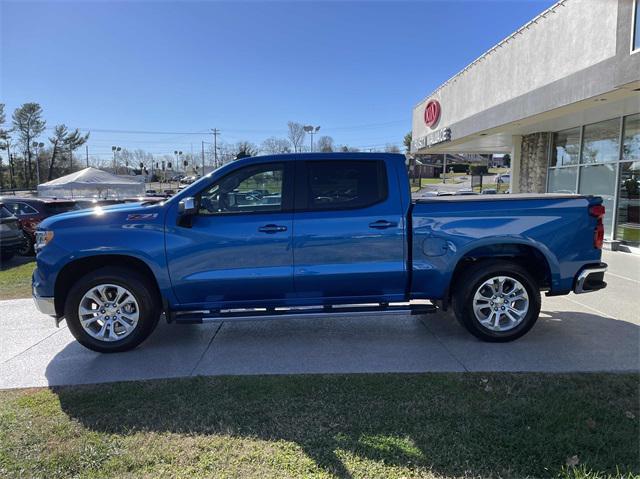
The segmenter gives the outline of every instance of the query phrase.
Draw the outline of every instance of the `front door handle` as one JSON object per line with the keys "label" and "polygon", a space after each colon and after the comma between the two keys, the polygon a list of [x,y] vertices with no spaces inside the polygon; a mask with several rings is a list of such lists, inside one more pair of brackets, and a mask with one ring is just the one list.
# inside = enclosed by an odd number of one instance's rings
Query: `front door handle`
{"label": "front door handle", "polygon": [[385,220],[379,220],[369,224],[369,227],[375,229],[385,229],[395,227],[397,227],[397,222],[392,222]]}
{"label": "front door handle", "polygon": [[272,224],[268,224],[258,228],[258,231],[265,233],[272,234],[274,233],[287,231],[287,227],[285,226]]}

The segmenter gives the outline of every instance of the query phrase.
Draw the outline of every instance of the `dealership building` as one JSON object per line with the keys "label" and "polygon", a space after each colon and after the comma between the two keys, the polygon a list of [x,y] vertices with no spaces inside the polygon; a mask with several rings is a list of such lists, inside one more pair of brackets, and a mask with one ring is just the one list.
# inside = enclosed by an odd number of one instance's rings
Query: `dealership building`
{"label": "dealership building", "polygon": [[607,212],[605,218],[606,237],[615,245],[634,249],[640,246],[640,17],[640,0],[561,0],[485,53],[439,87],[414,108],[412,119],[412,154],[456,153],[509,153],[511,157],[511,192],[568,192],[603,196]]}

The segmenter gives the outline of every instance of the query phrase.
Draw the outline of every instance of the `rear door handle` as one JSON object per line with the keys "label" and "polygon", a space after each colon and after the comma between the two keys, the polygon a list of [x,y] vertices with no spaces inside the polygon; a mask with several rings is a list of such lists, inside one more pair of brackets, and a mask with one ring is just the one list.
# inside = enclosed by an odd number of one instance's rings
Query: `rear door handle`
{"label": "rear door handle", "polygon": [[397,227],[397,222],[392,222],[385,220],[379,220],[369,224],[370,229],[371,228],[378,229],[384,229],[388,228]]}
{"label": "rear door handle", "polygon": [[287,227],[285,226],[272,224],[268,224],[258,228],[258,231],[265,233],[272,234],[274,233],[287,231]]}

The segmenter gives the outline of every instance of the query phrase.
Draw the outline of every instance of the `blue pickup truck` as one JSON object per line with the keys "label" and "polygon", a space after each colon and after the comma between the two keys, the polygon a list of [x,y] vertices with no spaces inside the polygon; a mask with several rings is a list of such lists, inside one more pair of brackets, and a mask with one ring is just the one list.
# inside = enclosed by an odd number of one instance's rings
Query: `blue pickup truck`
{"label": "blue pickup truck", "polygon": [[246,158],[221,167],[164,202],[128,204],[65,213],[42,221],[37,232],[37,267],[33,276],[33,295],[39,310],[60,320],[66,318],[69,329],[82,345],[100,352],[125,351],[138,345],[153,331],[162,314],[173,323],[328,315],[385,314],[421,314],[452,306],[458,320],[479,339],[498,342],[514,340],[527,332],[536,322],[541,306],[540,291],[556,296],[604,289],[605,264],[601,263],[604,206],[600,197],[572,195],[508,195],[439,197],[412,201],[404,156],[391,154],[334,153],[281,155]]}

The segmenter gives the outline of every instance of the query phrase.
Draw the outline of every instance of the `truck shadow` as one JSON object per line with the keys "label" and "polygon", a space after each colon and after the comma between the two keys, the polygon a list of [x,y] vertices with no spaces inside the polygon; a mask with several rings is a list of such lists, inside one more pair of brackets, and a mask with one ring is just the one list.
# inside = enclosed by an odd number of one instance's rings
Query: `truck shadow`
{"label": "truck shadow", "polygon": [[[603,376],[551,375],[550,382],[555,391],[550,405],[550,385],[540,385],[540,376],[514,373],[465,373],[310,375],[283,374],[267,376],[220,376],[54,388],[64,413],[90,430],[131,436],[138,431],[236,437],[296,443],[319,468],[340,478],[351,478],[346,461],[371,460],[412,470],[419,468],[444,476],[473,476],[501,472],[516,477],[549,475],[560,467],[578,445],[582,434],[602,434],[603,443],[611,443],[616,425],[596,431],[582,431],[571,414],[580,415],[574,404],[581,401],[585,394],[596,394]],[[521,370],[519,361],[530,361],[528,370],[555,371],[554,367],[545,367],[545,358],[556,356],[570,362],[563,371],[623,369],[638,370],[637,353],[640,335],[639,325],[585,313],[546,311],[531,335],[510,344],[485,344],[474,339],[444,316],[433,318],[439,340],[472,352],[466,359],[494,356],[503,364],[515,361],[514,371]],[[133,352],[105,357],[86,352],[87,366],[98,368],[107,362],[125,369],[147,367],[150,362],[162,362],[170,345],[182,349],[180,334],[165,334],[139,349],[148,351],[138,359]],[[46,375],[52,384],[79,382],[65,349],[78,361],[78,344],[70,343],[48,364]],[[566,448],[549,449],[548,437],[556,422],[566,422],[566,430],[576,431],[566,437]],[[598,458],[589,466],[604,471],[612,469],[613,459],[583,448],[580,456]],[[249,329],[228,337],[226,347],[236,350],[247,346]],[[319,334],[317,330],[302,327],[291,334],[291,341],[299,341],[301,335]],[[273,337],[261,333],[260,340],[267,342],[282,334],[276,327]],[[517,401],[517,414],[504,407],[509,401]],[[350,347],[345,344],[342,360],[350,361]],[[460,383],[473,386],[461,394]],[[336,354],[330,346],[325,354]],[[607,403],[599,413],[606,414]],[[635,350],[636,360],[628,355]]]}

